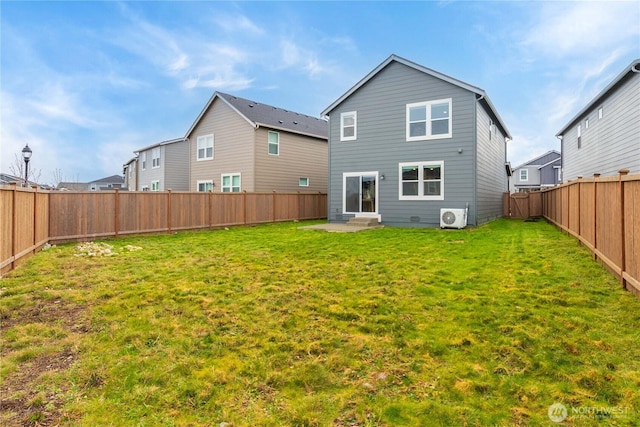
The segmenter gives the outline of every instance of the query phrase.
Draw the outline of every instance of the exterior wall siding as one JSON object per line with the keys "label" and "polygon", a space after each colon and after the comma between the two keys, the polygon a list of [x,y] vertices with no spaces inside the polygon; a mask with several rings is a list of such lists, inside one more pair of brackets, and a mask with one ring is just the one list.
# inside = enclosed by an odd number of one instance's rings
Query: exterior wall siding
{"label": "exterior wall siding", "polygon": [[[464,208],[467,202],[470,207],[469,224],[475,225],[474,171],[475,95],[469,91],[396,62],[392,62],[331,112],[329,159],[331,165],[328,221],[345,222],[353,215],[343,215],[343,173],[376,171],[386,179],[378,181],[379,189],[378,211],[384,224],[406,226],[439,226],[440,208]],[[452,138],[406,142],[406,103],[452,98]],[[415,201],[399,200],[399,162],[444,161],[444,201]],[[357,140],[340,142],[340,112],[357,111]]]}
{"label": "exterior wall siding", "polygon": [[161,161],[161,166],[164,170],[165,180],[165,189],[171,189],[175,191],[189,191],[189,145],[188,141],[169,144],[162,146]]}
{"label": "exterior wall siding", "polygon": [[[191,167],[189,183],[189,191],[197,191],[197,181],[212,180],[214,184],[213,192],[222,192],[221,174],[241,173],[241,189],[250,192],[255,191],[254,167],[254,150],[255,130],[252,125],[240,116],[221,100],[216,99],[188,137],[189,141],[189,159]],[[209,134],[214,134],[214,159],[197,161],[197,137]]]}
{"label": "exterior wall siding", "polygon": [[[564,133],[562,142],[563,162],[563,181],[575,180],[579,176],[586,177],[592,177],[594,173],[599,173],[603,176],[615,176],[621,168],[628,168],[632,174],[640,172],[640,74],[632,74],[630,78],[621,81],[601,103],[596,105],[582,116],[580,120]],[[578,124],[582,125],[581,148],[578,148],[577,131]],[[603,110],[603,117],[598,119],[598,110],[601,106]],[[589,128],[587,129],[585,123],[585,118],[589,118]]]}
{"label": "exterior wall siding", "polygon": [[505,167],[506,157],[506,139],[497,126],[495,132],[490,132],[491,118],[483,106],[478,101],[476,105],[477,113],[477,147],[476,152],[477,159],[476,166],[477,208],[477,225],[496,219],[503,215],[503,193],[508,190],[508,180]]}
{"label": "exterior wall siding", "polygon": [[150,190],[152,181],[159,180],[160,191],[165,191],[164,168],[165,160],[161,149],[160,167],[154,168],[152,166],[152,149],[148,149],[140,152],[139,158],[142,159],[143,153],[146,153],[146,166],[143,170],[141,159],[139,162],[138,181],[138,189],[142,191],[142,187],[148,186]]}
{"label": "exterior wall siding", "polygon": [[[272,130],[279,134],[279,155],[272,155],[268,154],[268,133],[270,129],[261,127],[255,133],[255,191],[310,192],[327,192],[328,158],[328,145],[326,140],[318,139],[279,130]],[[309,187],[299,187],[299,181],[300,177],[307,177],[309,181]]]}

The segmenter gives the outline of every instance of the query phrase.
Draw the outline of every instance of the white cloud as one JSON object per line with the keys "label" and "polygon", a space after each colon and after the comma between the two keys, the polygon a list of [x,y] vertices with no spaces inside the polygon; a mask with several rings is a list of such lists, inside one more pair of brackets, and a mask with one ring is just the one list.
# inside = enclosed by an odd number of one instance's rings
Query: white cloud
{"label": "white cloud", "polygon": [[637,47],[632,45],[633,40],[637,41],[640,34],[640,27],[638,23],[638,2],[574,1],[576,2],[555,2],[535,3],[536,6],[542,5],[539,15],[534,15],[534,22],[523,36],[521,47],[528,51],[532,56],[543,55],[557,59],[567,57],[579,57],[585,54],[590,56],[597,52],[607,51],[611,46],[626,46],[626,49]]}
{"label": "white cloud", "polygon": [[265,31],[250,20],[250,19],[243,15],[237,15],[233,16],[228,14],[220,14],[216,16],[215,23],[222,29],[227,32],[236,33],[248,33],[251,35],[263,35]]}

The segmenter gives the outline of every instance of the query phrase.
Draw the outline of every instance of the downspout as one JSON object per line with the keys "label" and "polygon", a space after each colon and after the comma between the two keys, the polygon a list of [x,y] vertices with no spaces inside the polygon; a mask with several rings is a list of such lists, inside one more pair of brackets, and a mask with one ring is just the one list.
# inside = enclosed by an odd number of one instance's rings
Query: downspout
{"label": "downspout", "polygon": [[[474,112],[474,144],[472,157],[473,165],[474,176],[473,183],[473,214],[474,214],[473,223],[474,226],[479,226],[478,221],[478,172],[477,156],[478,148],[477,144],[478,142],[478,115],[477,104],[485,98],[485,94],[480,94],[480,98],[476,98],[476,108]],[[468,221],[469,216],[467,211],[467,219]],[[468,203],[467,205],[467,209],[468,211]]]}
{"label": "downspout", "polygon": [[564,182],[564,157],[563,152],[564,154],[563,139],[563,135],[556,135],[556,139],[557,137],[560,141],[561,145],[561,151],[560,149],[561,157],[561,177],[562,179],[560,183]]}

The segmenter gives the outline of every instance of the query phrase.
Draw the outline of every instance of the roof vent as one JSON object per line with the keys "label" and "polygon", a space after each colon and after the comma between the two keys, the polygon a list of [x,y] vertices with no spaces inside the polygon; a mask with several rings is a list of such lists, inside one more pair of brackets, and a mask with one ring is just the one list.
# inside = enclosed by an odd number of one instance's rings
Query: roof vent
{"label": "roof vent", "polygon": [[277,121],[281,124],[283,124],[283,121],[281,120]]}
{"label": "roof vent", "polygon": [[249,104],[249,107],[252,108],[254,107],[254,104]]}
{"label": "roof vent", "polygon": [[297,125],[299,123],[297,121],[293,121],[293,123]]}

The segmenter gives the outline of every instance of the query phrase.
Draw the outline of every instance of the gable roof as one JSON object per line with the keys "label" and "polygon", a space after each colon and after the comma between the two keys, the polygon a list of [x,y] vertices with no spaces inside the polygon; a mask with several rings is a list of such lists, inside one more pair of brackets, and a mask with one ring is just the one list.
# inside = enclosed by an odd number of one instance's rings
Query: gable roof
{"label": "gable roof", "polygon": [[392,62],[396,62],[404,65],[416,70],[472,92],[478,96],[478,101],[484,102],[497,121],[505,136],[511,139],[512,138],[506,126],[484,90],[480,88],[418,64],[393,54],[384,61],[335,101],[321,113],[321,116],[326,116],[340,104],[358,90]]}
{"label": "gable roof", "polygon": [[582,118],[583,114],[590,110],[595,105],[603,101],[616,86],[624,79],[631,74],[640,72],[640,59],[635,59],[608,85],[594,98],[571,119],[555,136],[561,136],[578,121]]}
{"label": "gable roof", "polygon": [[101,178],[97,180],[91,181],[88,183],[119,183],[124,184],[124,178],[120,175],[112,175],[112,176]]}
{"label": "gable roof", "polygon": [[226,104],[255,128],[264,127],[286,131],[308,136],[324,139],[328,139],[328,125],[326,120],[309,116],[284,109],[216,91],[205,106],[185,135],[186,139],[195,128],[206,112],[216,99],[219,99]]}
{"label": "gable roof", "polygon": [[[561,159],[561,153],[556,150],[549,150],[543,154],[532,159],[522,164],[515,168],[513,169],[516,170],[526,166],[545,166],[549,164],[557,161]],[[549,155],[554,153],[557,157],[550,161],[545,163],[544,165],[540,165],[537,161]]]}
{"label": "gable roof", "polygon": [[[134,151],[135,154],[138,154],[144,151],[157,147],[186,141],[186,138],[174,138],[176,139],[167,140],[163,141],[150,145],[138,150]],[[135,158],[129,161],[130,162],[135,159]]]}

